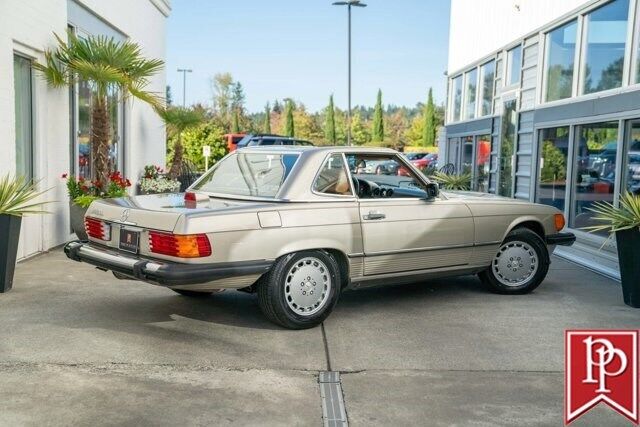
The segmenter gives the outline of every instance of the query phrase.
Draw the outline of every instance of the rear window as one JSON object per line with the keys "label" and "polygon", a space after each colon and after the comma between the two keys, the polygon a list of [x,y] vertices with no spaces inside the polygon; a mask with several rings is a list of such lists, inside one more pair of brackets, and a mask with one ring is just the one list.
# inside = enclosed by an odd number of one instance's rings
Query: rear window
{"label": "rear window", "polygon": [[298,159],[299,154],[238,153],[230,156],[221,161],[206,174],[204,178],[193,187],[194,190],[226,195],[274,198],[279,191]]}

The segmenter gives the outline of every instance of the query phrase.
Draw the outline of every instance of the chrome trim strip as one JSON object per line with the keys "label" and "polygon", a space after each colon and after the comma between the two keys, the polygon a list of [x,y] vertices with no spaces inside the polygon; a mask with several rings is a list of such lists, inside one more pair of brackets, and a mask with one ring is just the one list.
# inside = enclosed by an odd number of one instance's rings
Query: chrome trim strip
{"label": "chrome trim strip", "polygon": [[476,244],[468,244],[448,245],[444,245],[427,247],[406,249],[389,251],[385,251],[371,252],[366,254],[366,256],[377,256],[398,254],[402,253],[423,252],[438,250],[455,249],[471,247],[478,247],[494,245],[501,243],[501,241],[494,242],[488,242]]}

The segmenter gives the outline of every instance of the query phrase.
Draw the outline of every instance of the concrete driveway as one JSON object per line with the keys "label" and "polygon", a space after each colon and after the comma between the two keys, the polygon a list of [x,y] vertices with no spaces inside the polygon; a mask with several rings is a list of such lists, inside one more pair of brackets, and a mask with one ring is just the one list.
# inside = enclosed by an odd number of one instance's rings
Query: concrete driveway
{"label": "concrete driveway", "polygon": [[[567,328],[639,328],[640,312],[623,305],[618,284],[555,257],[547,281],[532,295],[508,297],[486,293],[475,276],[417,284],[344,293],[337,308],[322,327],[304,331],[288,331],[272,325],[261,316],[255,296],[230,291],[204,299],[190,299],[152,285],[116,280],[112,275],[66,259],[59,250],[19,264],[13,291],[0,295],[0,425],[323,425],[323,412],[318,376],[320,371],[339,371],[348,421],[353,426],[386,425],[562,425],[563,396],[563,331]],[[575,425],[628,425],[622,417],[605,407],[598,407],[577,421]]]}

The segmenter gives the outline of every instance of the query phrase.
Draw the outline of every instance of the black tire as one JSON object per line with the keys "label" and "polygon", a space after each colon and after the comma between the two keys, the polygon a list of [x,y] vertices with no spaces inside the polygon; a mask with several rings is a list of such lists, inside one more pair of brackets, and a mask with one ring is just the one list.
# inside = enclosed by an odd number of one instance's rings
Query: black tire
{"label": "black tire", "polygon": [[[485,270],[479,274],[479,278],[488,288],[491,292],[502,294],[523,294],[530,293],[540,285],[547,275],[550,262],[548,250],[544,241],[534,232],[525,228],[518,228],[511,231],[507,236],[502,243],[499,251],[494,258],[491,265]],[[508,243],[513,243],[517,247],[525,249],[527,245],[534,252],[537,258],[537,268],[533,274],[521,283],[505,284],[508,279],[501,275],[500,268],[504,265],[500,262],[516,262],[515,268],[524,267],[520,263],[520,259],[506,258],[502,261],[500,258],[501,250],[506,247]],[[524,261],[525,272],[527,267],[532,268],[529,261]]]}
{"label": "black tire", "polygon": [[175,292],[181,295],[182,296],[196,298],[200,298],[207,297],[213,294],[213,292],[207,291],[195,291],[189,290],[175,289],[171,289]]}
{"label": "black tire", "polygon": [[[309,250],[286,255],[278,259],[270,271],[263,276],[258,283],[257,290],[259,306],[266,317],[272,322],[288,329],[305,329],[315,327],[324,321],[335,307],[339,297],[341,285],[340,269],[337,262],[333,256],[327,252],[320,250]],[[290,270],[304,259],[314,258],[320,261],[326,268],[327,276],[330,280],[326,297],[322,297],[324,301],[318,307],[318,311],[312,314],[302,315],[289,306],[285,289],[287,289],[287,280]]]}

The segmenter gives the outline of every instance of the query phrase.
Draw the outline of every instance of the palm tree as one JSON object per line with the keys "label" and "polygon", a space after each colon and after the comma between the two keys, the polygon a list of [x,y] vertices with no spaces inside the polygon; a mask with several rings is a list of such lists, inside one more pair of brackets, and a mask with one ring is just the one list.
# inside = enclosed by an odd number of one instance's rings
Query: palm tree
{"label": "palm tree", "polygon": [[170,107],[159,111],[160,116],[167,126],[167,130],[171,136],[175,136],[173,159],[168,175],[172,178],[176,178],[180,175],[183,168],[184,156],[184,148],[182,142],[182,135],[184,131],[199,126],[204,120],[204,116],[202,111],[194,108],[174,107]]}
{"label": "palm tree", "polygon": [[118,92],[123,100],[131,96],[149,104],[157,110],[162,109],[162,98],[157,94],[145,90],[149,82],[149,78],[160,71],[165,63],[159,59],[148,59],[143,56],[140,46],[136,43],[129,41],[120,42],[104,36],[91,36],[82,39],[69,30],[66,42],[54,33],[58,43],[57,49],[45,51],[45,64],[34,63],[34,68],[41,72],[46,81],[53,87],[73,86],[79,81],[86,81],[92,88],[91,125],[92,168],[93,178],[107,183],[109,172],[109,160],[110,120],[107,100],[110,93]]}

